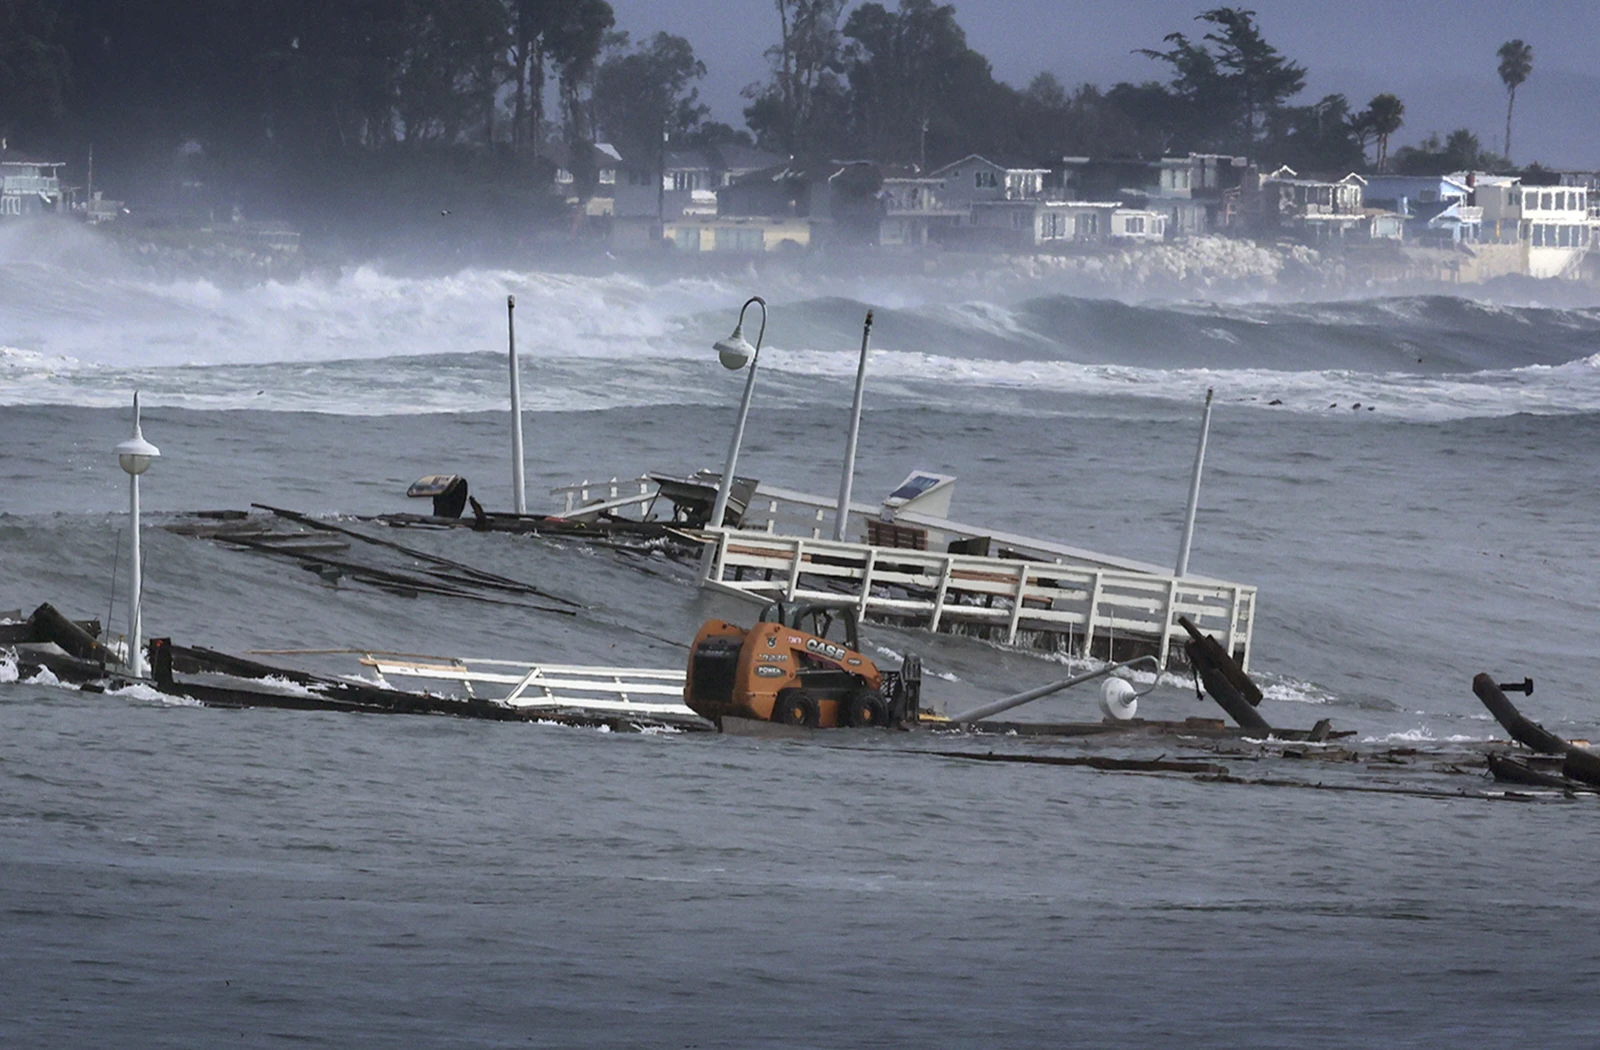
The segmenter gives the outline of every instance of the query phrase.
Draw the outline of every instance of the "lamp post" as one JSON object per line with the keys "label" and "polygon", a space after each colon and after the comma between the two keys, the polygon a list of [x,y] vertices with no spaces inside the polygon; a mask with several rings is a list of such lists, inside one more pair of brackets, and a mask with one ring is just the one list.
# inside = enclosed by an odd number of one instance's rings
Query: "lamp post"
{"label": "lamp post", "polygon": [[[723,524],[755,382],[759,354],[767,318],[767,303],[759,296],[752,296],[741,308],[735,328],[729,337],[714,344],[722,365],[729,370],[738,370],[748,364],[749,368],[735,427],[709,524],[713,527],[719,527]],[[760,304],[762,319],[756,343],[753,348],[744,337],[742,327],[744,314],[752,304]]]}
{"label": "lamp post", "polygon": [[513,295],[507,295],[508,321],[509,367],[509,383],[512,424],[513,492],[515,512],[519,515],[526,515],[525,472],[520,385],[520,369],[515,340],[514,321],[515,300]]}
{"label": "lamp post", "polygon": [[131,576],[129,598],[129,632],[126,665],[128,673],[135,677],[143,676],[143,658],[141,644],[142,567],[141,563],[139,478],[160,455],[159,449],[143,437],[140,424],[139,393],[134,394],[134,423],[132,437],[115,447],[121,468],[130,476]]}
{"label": "lamp post", "polygon": [[859,363],[856,377],[852,410],[835,520],[834,539],[839,542],[845,542],[863,398],[865,373],[868,359],[870,334],[873,321],[873,313],[869,310],[866,316],[863,332]]}
{"label": "lamp post", "polygon": [[1175,576],[1181,578],[1187,574],[1189,558],[1197,511],[1200,487],[1210,425],[1214,390],[1208,387],[1205,401],[1202,423],[1191,481],[1178,559],[1175,570]]}

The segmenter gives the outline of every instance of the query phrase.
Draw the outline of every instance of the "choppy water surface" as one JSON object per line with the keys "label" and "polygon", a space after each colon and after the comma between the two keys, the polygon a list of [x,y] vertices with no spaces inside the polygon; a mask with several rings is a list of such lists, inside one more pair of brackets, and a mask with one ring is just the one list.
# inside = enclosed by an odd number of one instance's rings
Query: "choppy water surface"
{"label": "choppy water surface", "polygon": [[[750,1046],[1438,1046],[1485,1038],[1593,1040],[1599,1030],[1593,805],[1517,805],[1265,789],[938,758],[892,739],[767,743],[693,735],[630,736],[548,726],[205,709],[9,681],[0,661],[1,1032],[17,1046]],[[315,512],[404,510],[404,484],[435,469],[464,472],[490,507],[507,505],[502,303],[515,293],[525,361],[530,486],[719,464],[740,386],[706,351],[752,290],[773,307],[742,471],[794,488],[833,491],[862,312],[877,309],[857,498],[883,493],[913,466],[959,474],[955,516],[1165,564],[1173,559],[1202,391],[1219,396],[1193,568],[1261,587],[1254,660],[1275,724],[1331,718],[1368,749],[1495,736],[1468,683],[1477,670],[1538,681],[1525,710],[1567,736],[1596,738],[1600,412],[1600,310],[1439,297],[1320,303],[1116,302],[1075,297],[1069,287],[807,279],[669,281],[482,271],[400,279],[373,267],[246,290],[141,279],[75,240],[0,266],[0,611],[50,600],[74,615],[105,617],[127,490],[108,448],[125,436],[131,387],[146,391],[146,432],[164,451],[143,490],[156,525],[183,511],[266,502]],[[404,539],[586,601],[577,619],[327,586],[311,574],[152,528],[146,539],[149,629],[228,650],[355,647],[667,666],[709,608],[670,562],[525,538],[409,535]],[[874,628],[869,649],[924,654],[933,703],[955,710],[1060,676],[1061,664],[975,642]],[[1144,702],[1156,718],[1213,713],[1170,681]],[[1086,717],[1093,694],[1050,699],[1033,717]]]}

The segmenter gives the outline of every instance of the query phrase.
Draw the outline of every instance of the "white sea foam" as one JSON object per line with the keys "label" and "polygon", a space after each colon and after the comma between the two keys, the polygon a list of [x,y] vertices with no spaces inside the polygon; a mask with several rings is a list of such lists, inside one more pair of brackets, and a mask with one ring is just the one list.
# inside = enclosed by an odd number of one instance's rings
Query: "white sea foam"
{"label": "white sea foam", "polygon": [[1491,741],[1497,738],[1457,734],[1437,738],[1429,728],[1420,726],[1412,729],[1380,736],[1363,737],[1362,742],[1372,744],[1458,743],[1482,743]]}
{"label": "white sea foam", "polygon": [[0,653],[0,684],[17,683],[19,676],[19,668],[13,652]]}
{"label": "white sea foam", "polygon": [[48,686],[71,690],[77,690],[77,686],[62,683],[54,673],[47,667],[41,666],[33,676],[25,680],[24,684]]}
{"label": "white sea foam", "polygon": [[1283,678],[1262,688],[1262,694],[1265,699],[1281,702],[1300,703],[1319,705],[1326,704],[1335,699],[1335,695],[1310,683],[1288,678]]}
{"label": "white sea foam", "polygon": [[131,682],[118,688],[106,690],[106,695],[155,703],[165,706],[184,707],[200,707],[204,705],[189,697],[164,693],[143,682]]}

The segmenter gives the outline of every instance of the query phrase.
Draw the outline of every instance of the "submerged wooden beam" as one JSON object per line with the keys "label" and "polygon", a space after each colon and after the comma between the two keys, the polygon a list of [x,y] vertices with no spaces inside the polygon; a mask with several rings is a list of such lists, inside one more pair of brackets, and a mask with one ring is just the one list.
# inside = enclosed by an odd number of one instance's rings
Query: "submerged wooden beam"
{"label": "submerged wooden beam", "polygon": [[1485,672],[1473,678],[1473,691],[1513,738],[1538,753],[1563,755],[1563,776],[1592,785],[1600,785],[1600,756],[1576,746],[1524,716],[1508,699],[1496,680]]}
{"label": "submerged wooden beam", "polygon": [[121,659],[81,626],[63,615],[51,603],[43,603],[35,610],[30,618],[35,634],[35,641],[52,642],[72,656],[88,662],[102,664],[121,663]]}
{"label": "submerged wooden beam", "polygon": [[997,754],[993,752],[928,751],[935,756],[978,761],[1065,766],[1082,766],[1103,771],[1124,772],[1164,772],[1213,775],[1227,775],[1230,771],[1222,765],[1202,761],[1121,759],[1102,756],[1058,756]]}
{"label": "submerged wooden beam", "polygon": [[1268,734],[1272,732],[1272,727],[1254,706],[1261,698],[1261,692],[1214,639],[1199,631],[1187,617],[1180,617],[1179,622],[1192,637],[1185,647],[1190,660],[1206,691],[1241,728]]}

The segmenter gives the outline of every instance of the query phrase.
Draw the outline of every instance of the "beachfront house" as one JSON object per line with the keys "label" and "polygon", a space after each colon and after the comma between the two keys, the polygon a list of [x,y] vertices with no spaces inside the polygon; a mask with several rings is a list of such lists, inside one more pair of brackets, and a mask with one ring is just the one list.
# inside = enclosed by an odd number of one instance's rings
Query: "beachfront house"
{"label": "beachfront house", "polygon": [[[1164,226],[1168,236],[1189,236],[1203,234],[1212,229],[1218,194],[1196,196],[1196,184],[1202,182],[1206,165],[1192,155],[1184,157],[1164,157],[1156,160],[1062,157],[1061,182],[1066,198],[1089,201],[1119,200],[1131,208],[1161,212],[1165,218]],[[1217,178],[1213,169],[1211,182],[1215,185]]]}
{"label": "beachfront house", "polygon": [[667,219],[685,215],[717,215],[719,210],[718,192],[746,174],[786,162],[784,156],[737,144],[725,144],[704,148],[666,151],[664,155],[630,158],[620,172],[616,189],[615,215],[627,217],[649,216]]}
{"label": "beachfront house", "polygon": [[944,180],[924,178],[911,169],[897,169],[865,161],[831,161],[800,165],[784,163],[740,176],[718,192],[719,214],[726,215],[796,218],[808,220],[812,226],[811,243],[869,246],[881,244],[919,246],[928,243],[930,230],[963,216],[966,210],[947,207],[940,198]]}
{"label": "beachfront house", "polygon": [[1258,174],[1251,184],[1247,181],[1243,207],[1249,222],[1258,232],[1287,234],[1310,243],[1322,243],[1367,235],[1371,224],[1363,209],[1365,178],[1353,172],[1337,180],[1301,178],[1294,169],[1284,166],[1269,173]]}
{"label": "beachfront house", "polygon": [[685,214],[658,224],[650,217],[626,217],[613,219],[609,246],[616,252],[662,251],[696,256],[706,253],[754,255],[768,252],[801,251],[811,244],[811,224],[805,219],[755,216],[695,215]]}
{"label": "beachfront house", "polygon": [[878,196],[881,207],[877,244],[884,246],[925,247],[936,233],[968,218],[971,209],[950,207],[944,199],[945,180],[919,174],[915,169],[889,169],[885,168]]}
{"label": "beachfront house", "polygon": [[0,219],[52,214],[63,210],[63,194],[59,171],[65,166],[63,162],[51,162],[27,156],[6,147],[5,141],[0,138]]}
{"label": "beachfront house", "polygon": [[1152,212],[1124,208],[1120,202],[1038,200],[974,202],[971,206],[971,222],[959,230],[950,231],[956,244],[973,248],[1016,251],[1102,243],[1115,239],[1158,240],[1165,236],[1165,216]]}
{"label": "beachfront house", "polygon": [[[581,205],[586,216],[601,217],[613,214],[617,175],[622,159],[615,147],[608,143],[585,143],[573,148],[564,144],[556,150],[552,191],[563,198],[574,209]],[[587,197],[583,196],[585,178],[592,173],[594,181]]]}
{"label": "beachfront house", "polygon": [[929,176],[944,182],[944,199],[952,207],[961,208],[981,202],[1036,200],[1060,194],[1050,192],[1048,186],[1050,170],[1020,162],[996,161],[974,154],[930,172]]}
{"label": "beachfront house", "polygon": [[1564,185],[1528,185],[1519,177],[1475,176],[1475,198],[1481,211],[1482,239],[1492,244],[1514,246],[1519,253],[1520,271],[1534,277],[1575,277],[1580,273],[1583,261],[1595,241],[1596,230],[1590,214],[1590,188]]}
{"label": "beachfront house", "polygon": [[[1473,204],[1473,188],[1470,177],[1464,174],[1435,176],[1379,174],[1367,176],[1363,199],[1365,207],[1385,210],[1399,216],[1403,221],[1405,238],[1415,242],[1440,246],[1476,242],[1479,238],[1482,217],[1480,208]],[[1375,228],[1373,237],[1380,236]]]}

